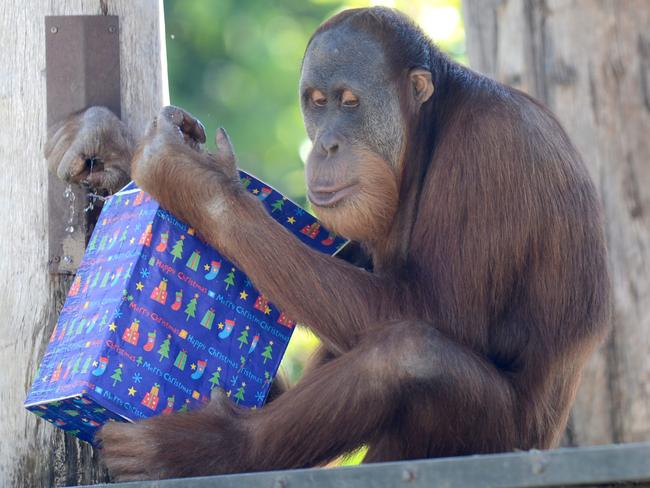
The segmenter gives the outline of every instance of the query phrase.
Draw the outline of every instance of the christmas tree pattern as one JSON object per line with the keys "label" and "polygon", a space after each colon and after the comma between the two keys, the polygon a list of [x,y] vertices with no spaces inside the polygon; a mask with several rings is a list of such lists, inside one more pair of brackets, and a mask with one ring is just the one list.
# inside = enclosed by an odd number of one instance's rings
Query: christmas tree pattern
{"label": "christmas tree pattern", "polygon": [[177,240],[172,249],[171,254],[173,258],[172,262],[175,262],[177,258],[178,259],[182,259],[183,248],[183,244],[185,237],[184,235],[181,235],[179,239]]}
{"label": "christmas tree pattern", "polygon": [[97,284],[102,271],[102,270],[101,266],[95,274],[91,283],[90,288],[93,288],[98,285]]}
{"label": "christmas tree pattern", "polygon": [[222,368],[218,367],[212,375],[209,380],[209,382],[211,385],[211,390],[220,385],[220,377]]}
{"label": "christmas tree pattern", "polygon": [[119,243],[120,241],[120,248],[125,242],[127,237],[129,226],[127,224],[120,236]]}
{"label": "christmas tree pattern", "polygon": [[87,373],[90,366],[92,360],[90,356],[86,358],[86,359],[81,370],[81,372],[82,374]]}
{"label": "christmas tree pattern", "polygon": [[116,386],[117,382],[121,382],[122,380],[122,369],[123,365],[121,362],[118,367],[114,371],[110,378],[114,380],[113,385],[114,386]]}
{"label": "christmas tree pattern", "polygon": [[79,322],[79,323],[76,330],[75,335],[80,335],[83,330],[86,323],[86,319],[84,318],[82,318]]}
{"label": "christmas tree pattern", "polygon": [[234,280],[235,268],[231,268],[231,270],[224,281],[226,284],[226,289],[227,291],[230,286],[234,286]]}
{"label": "christmas tree pattern", "polygon": [[263,364],[266,364],[267,360],[271,360],[272,358],[272,351],[273,341],[269,341],[268,345],[265,347],[261,355],[265,358],[264,359]]}
{"label": "christmas tree pattern", "polygon": [[98,248],[99,251],[104,250],[106,246],[108,238],[105,234],[100,241]]}
{"label": "christmas tree pattern", "polygon": [[250,327],[246,326],[240,335],[237,339],[240,343],[239,349],[243,349],[242,348],[244,344],[248,344],[248,336]]}
{"label": "christmas tree pattern", "polygon": [[106,271],[106,272],[100,284],[100,288],[104,288],[107,284],[110,276],[110,271]]}
{"label": "christmas tree pattern", "polygon": [[96,242],[98,234],[99,233],[93,233],[93,235],[88,245],[88,252],[94,252],[96,249]]}
{"label": "christmas tree pattern", "polygon": [[190,317],[194,318],[195,316],[196,308],[197,304],[198,294],[195,294],[193,298],[190,301],[185,309],[186,318],[186,322],[189,321]]}
{"label": "christmas tree pattern", "polygon": [[282,198],[280,198],[273,203],[271,207],[272,209],[272,213],[274,213],[277,211],[281,211],[285,203],[285,200]]}
{"label": "christmas tree pattern", "polygon": [[108,317],[108,310],[107,310],[102,317],[101,322],[100,320],[99,330],[101,330],[107,325]]}
{"label": "christmas tree pattern", "polygon": [[237,371],[238,374],[241,373],[245,366],[247,361],[247,359],[244,355],[240,356],[240,366],[238,370]]}
{"label": "christmas tree pattern", "polygon": [[72,374],[74,375],[78,373],[80,369],[81,363],[81,361],[83,354],[79,354],[75,362],[72,370]]}
{"label": "christmas tree pattern", "polygon": [[236,402],[238,405],[240,401],[244,401],[244,394],[246,383],[242,381],[240,388],[238,388],[236,393],[235,393],[234,397],[236,400]]}
{"label": "christmas tree pattern", "polygon": [[168,335],[159,348],[157,352],[160,356],[160,360],[158,361],[162,362],[163,358],[168,359],[169,357],[170,345],[170,341],[171,335]]}

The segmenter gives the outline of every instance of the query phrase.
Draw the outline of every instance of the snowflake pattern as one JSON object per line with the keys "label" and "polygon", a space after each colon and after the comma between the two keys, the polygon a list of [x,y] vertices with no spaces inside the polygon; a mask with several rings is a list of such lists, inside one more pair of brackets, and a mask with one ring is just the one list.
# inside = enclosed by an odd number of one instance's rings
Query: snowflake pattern
{"label": "snowflake pattern", "polygon": [[141,278],[144,279],[148,278],[150,276],[150,272],[149,270],[145,268],[141,268],[139,273],[140,273]]}
{"label": "snowflake pattern", "polygon": [[258,391],[255,397],[257,402],[260,403],[264,401],[264,394],[262,391]]}
{"label": "snowflake pattern", "polygon": [[133,374],[132,379],[135,383],[140,383],[142,380],[142,375],[138,372],[137,372]]}

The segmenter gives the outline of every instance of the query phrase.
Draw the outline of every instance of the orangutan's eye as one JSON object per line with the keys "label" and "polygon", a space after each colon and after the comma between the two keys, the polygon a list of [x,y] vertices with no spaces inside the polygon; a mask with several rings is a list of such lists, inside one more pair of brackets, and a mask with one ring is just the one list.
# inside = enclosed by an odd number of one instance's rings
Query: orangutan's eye
{"label": "orangutan's eye", "polygon": [[345,90],[342,95],[341,100],[341,104],[345,107],[351,108],[356,107],[359,105],[359,101],[357,97],[349,90]]}
{"label": "orangutan's eye", "polygon": [[313,90],[310,95],[310,100],[313,105],[317,107],[324,107],[327,103],[327,99],[323,93],[319,90]]}

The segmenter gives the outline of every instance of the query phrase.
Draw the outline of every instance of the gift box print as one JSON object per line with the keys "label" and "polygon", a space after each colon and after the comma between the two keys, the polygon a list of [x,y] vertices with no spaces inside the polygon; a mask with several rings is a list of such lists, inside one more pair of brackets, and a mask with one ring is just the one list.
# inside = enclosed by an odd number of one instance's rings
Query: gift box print
{"label": "gift box print", "polygon": [[[26,407],[43,418],[89,442],[98,428],[109,420],[132,420],[194,408],[208,401],[212,388],[221,387],[239,405],[255,408],[263,404],[295,323],[259,293],[245,275],[199,237],[193,229],[182,223],[131,183],[106,202],[73,283],[26,401]],[[241,172],[242,184],[263,202],[272,217],[308,245],[323,252],[334,254],[346,241],[322,228],[313,217],[277,192],[248,174]]]}

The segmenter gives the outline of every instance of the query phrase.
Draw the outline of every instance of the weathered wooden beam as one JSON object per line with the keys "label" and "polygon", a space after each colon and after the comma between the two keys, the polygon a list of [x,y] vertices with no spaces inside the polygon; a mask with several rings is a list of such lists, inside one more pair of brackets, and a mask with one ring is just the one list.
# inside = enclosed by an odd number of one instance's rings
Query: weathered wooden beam
{"label": "weathered wooden beam", "polygon": [[342,488],[355,487],[392,488],[396,487],[423,488],[437,487],[452,488],[522,488],[618,486],[625,482],[625,486],[650,487],[650,443],[638,443],[580,448],[569,448],[545,451],[540,451],[373,464],[352,467],[308,469],[300,470],[268,472],[123,484],[97,485],[106,488],[199,488],[256,488],[260,487],[279,488],[307,487],[314,488]]}
{"label": "weathered wooden beam", "polygon": [[[107,106],[119,117],[121,115],[119,21],[118,16],[98,15],[74,15],[70,16],[45,16],[47,121],[48,128],[73,113],[95,105]],[[81,261],[85,248],[89,225],[86,209],[88,202],[87,191],[76,185],[67,185],[50,173],[48,177],[49,243],[49,253],[48,266],[50,273],[74,274]]]}
{"label": "weathered wooden beam", "polygon": [[43,156],[47,123],[46,84],[52,73],[46,70],[46,36],[66,33],[45,31],[44,16],[93,15],[119,15],[121,117],[137,138],[167,101],[164,27],[161,0],[1,0],[0,7],[0,117],[5,123],[0,133],[0,166],[3,172],[3,190],[0,194],[0,207],[7,223],[0,235],[0,328],[4,333],[0,335],[0,399],[0,487],[41,488],[104,481],[106,477],[87,444],[78,441],[26,411],[22,405],[72,280],[69,275],[49,272],[50,249],[48,243],[49,226],[48,195],[49,176]]}

